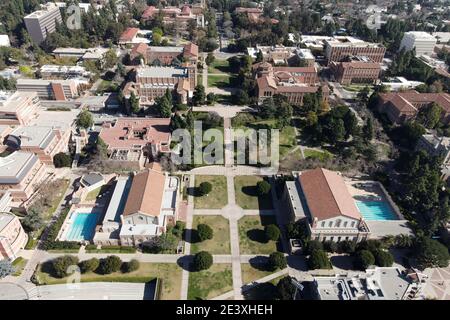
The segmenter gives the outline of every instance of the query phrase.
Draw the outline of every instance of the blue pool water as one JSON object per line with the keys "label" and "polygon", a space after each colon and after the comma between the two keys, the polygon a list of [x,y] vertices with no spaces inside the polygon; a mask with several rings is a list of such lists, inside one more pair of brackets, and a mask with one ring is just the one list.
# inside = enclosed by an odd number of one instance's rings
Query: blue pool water
{"label": "blue pool water", "polygon": [[357,206],[364,219],[369,221],[374,220],[397,220],[397,217],[395,213],[392,209],[388,202],[381,201],[356,201]]}
{"label": "blue pool water", "polygon": [[95,229],[97,222],[98,215],[94,213],[88,213],[74,212],[72,219],[73,221],[67,233],[66,239],[69,241],[73,241],[90,240],[94,237]]}

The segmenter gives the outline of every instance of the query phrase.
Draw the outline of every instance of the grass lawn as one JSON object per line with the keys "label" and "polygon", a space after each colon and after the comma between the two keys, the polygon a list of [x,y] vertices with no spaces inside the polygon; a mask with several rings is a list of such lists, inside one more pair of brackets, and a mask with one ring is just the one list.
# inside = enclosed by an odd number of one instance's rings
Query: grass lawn
{"label": "grass lawn", "polygon": [[271,224],[276,224],[275,216],[267,216],[246,215],[238,221],[240,249],[240,254],[269,254],[273,252],[277,251],[277,245],[275,241],[267,241],[265,237],[264,230],[264,226]]}
{"label": "grass lawn", "polygon": [[297,145],[296,141],[296,137],[295,128],[291,126],[286,126],[280,131],[279,138],[279,148],[280,158],[282,158],[293,148]]}
{"label": "grass lawn", "polygon": [[[118,272],[107,275],[101,275],[91,272],[86,273],[81,275],[81,282],[124,282],[145,283],[158,278],[162,281],[162,287],[161,300],[180,300],[180,289],[182,273],[182,269],[175,263],[168,264],[162,263],[140,263],[140,268],[136,271],[126,274]],[[35,275],[40,285],[49,284],[57,284],[66,283],[67,278],[61,278],[61,279],[53,277],[48,273],[44,271],[41,265]]]}
{"label": "grass lawn", "polygon": [[208,73],[217,74],[225,74],[229,72],[229,63],[227,60],[215,59],[211,65],[209,66],[208,67]]}
{"label": "grass lawn", "polygon": [[[195,180],[194,201],[194,207],[198,209],[220,209],[224,207],[228,202],[226,176],[217,176],[199,175],[195,176]],[[197,189],[202,182],[207,182],[211,183],[212,187],[211,191],[208,195],[200,196],[198,194]]]}
{"label": "grass lawn", "polygon": [[189,276],[188,297],[189,300],[202,299],[210,299],[232,290],[232,269],[231,264],[213,264],[210,269],[197,272],[190,272]]}
{"label": "grass lawn", "polygon": [[69,186],[70,180],[63,180],[63,182],[62,186],[60,190],[56,190],[55,189],[56,193],[51,203],[52,203],[51,206],[46,209],[43,213],[43,215],[44,219],[48,219],[52,217],[53,214],[57,208],[63,197],[66,191]]}
{"label": "grass lawn", "polygon": [[92,201],[96,200],[96,199],[100,192],[102,188],[103,187],[99,187],[89,192],[86,196],[85,200],[88,201]]}
{"label": "grass lawn", "polygon": [[330,160],[333,156],[330,152],[326,151],[321,152],[321,151],[316,150],[312,149],[304,149],[304,152],[305,158],[310,158],[317,159],[321,161],[325,161]]}
{"label": "grass lawn", "polygon": [[193,222],[193,229],[197,229],[198,225],[203,223],[208,225],[214,230],[213,239],[200,242],[196,242],[192,243],[191,248],[191,255],[201,251],[207,251],[213,254],[230,254],[230,237],[229,224],[228,220],[220,216],[208,216],[194,215]]}
{"label": "grass lawn", "polygon": [[267,271],[256,268],[249,263],[242,263],[241,266],[242,278],[243,284],[247,284],[267,276],[273,273],[273,271]]}
{"label": "grass lawn", "polygon": [[264,177],[254,176],[237,176],[234,178],[236,198],[236,203],[244,209],[257,209],[261,210],[268,209],[273,209],[271,194],[270,191],[268,195],[260,196],[257,195],[257,188],[256,186],[258,182],[264,180]]}
{"label": "grass lawn", "polygon": [[230,75],[226,74],[222,75],[208,75],[208,77],[207,81],[208,87],[217,87],[219,88],[230,87]]}
{"label": "grass lawn", "polygon": [[13,268],[14,266],[15,272],[11,275],[19,277],[20,276],[28,261],[22,257],[18,257],[12,262]]}

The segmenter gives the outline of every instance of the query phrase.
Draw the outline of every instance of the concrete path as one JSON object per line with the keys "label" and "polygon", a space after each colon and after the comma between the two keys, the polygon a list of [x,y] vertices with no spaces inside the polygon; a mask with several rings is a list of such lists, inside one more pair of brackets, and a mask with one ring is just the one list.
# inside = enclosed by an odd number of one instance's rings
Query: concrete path
{"label": "concrete path", "polygon": [[[193,221],[194,207],[194,199],[192,194],[189,194],[188,199],[188,205],[186,221],[186,227],[187,231],[186,232],[185,251],[185,255],[190,255],[191,239],[192,234],[191,233]],[[188,292],[189,278],[189,274],[187,262],[186,262],[183,269],[182,274],[181,289],[180,300],[187,300]],[[195,188],[195,176],[191,175],[189,178],[189,188]]]}

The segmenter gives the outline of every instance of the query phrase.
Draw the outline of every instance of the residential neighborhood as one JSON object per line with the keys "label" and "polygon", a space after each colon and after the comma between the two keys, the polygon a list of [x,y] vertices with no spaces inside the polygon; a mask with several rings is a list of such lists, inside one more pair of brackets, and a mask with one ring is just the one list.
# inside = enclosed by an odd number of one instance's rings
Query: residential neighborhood
{"label": "residential neighborhood", "polygon": [[[195,300],[209,300],[231,305],[233,301],[266,302],[265,307],[282,300],[296,301],[331,300],[450,300],[450,2],[446,0],[419,1],[233,0],[6,0],[0,6],[0,300],[184,300],[183,309]],[[259,315],[273,314],[267,308]]]}

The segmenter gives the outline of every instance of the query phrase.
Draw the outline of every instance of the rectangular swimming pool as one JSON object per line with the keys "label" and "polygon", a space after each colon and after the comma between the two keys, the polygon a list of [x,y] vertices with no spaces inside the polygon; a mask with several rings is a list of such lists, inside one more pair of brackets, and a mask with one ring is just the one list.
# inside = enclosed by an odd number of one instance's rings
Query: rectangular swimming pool
{"label": "rectangular swimming pool", "polygon": [[369,221],[376,220],[399,220],[396,214],[391,207],[390,204],[384,201],[356,201],[357,207],[364,219]]}
{"label": "rectangular swimming pool", "polygon": [[74,241],[91,240],[94,235],[98,217],[98,213],[92,213],[74,212],[71,218],[72,222],[65,238],[69,241]]}

